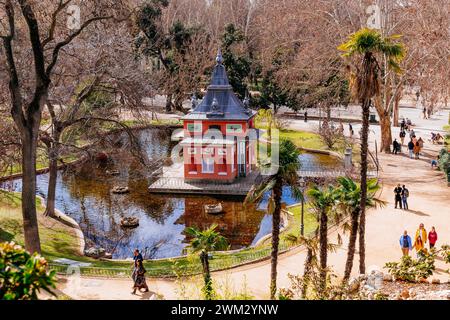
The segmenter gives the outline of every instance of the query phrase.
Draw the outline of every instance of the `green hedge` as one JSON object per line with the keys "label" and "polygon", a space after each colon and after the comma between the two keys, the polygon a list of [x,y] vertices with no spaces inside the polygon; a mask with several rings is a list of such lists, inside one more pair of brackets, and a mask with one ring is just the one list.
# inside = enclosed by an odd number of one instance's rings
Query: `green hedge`
{"label": "green hedge", "polygon": [[440,155],[439,162],[439,166],[440,170],[444,172],[447,176],[448,181],[450,182],[450,154],[448,150],[444,148],[440,151],[439,157]]}

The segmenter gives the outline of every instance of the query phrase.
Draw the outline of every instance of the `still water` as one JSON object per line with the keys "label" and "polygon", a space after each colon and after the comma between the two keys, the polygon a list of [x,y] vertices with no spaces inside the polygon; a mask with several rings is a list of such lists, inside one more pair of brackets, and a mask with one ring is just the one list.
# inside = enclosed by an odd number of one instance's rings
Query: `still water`
{"label": "still water", "polygon": [[[153,169],[145,168],[126,152],[112,150],[108,152],[112,159],[107,168],[101,167],[96,163],[87,163],[70,170],[58,174],[56,197],[56,207],[77,221],[85,236],[87,247],[98,246],[105,248],[107,252],[111,252],[116,259],[130,257],[134,248],[139,248],[146,258],[163,258],[181,255],[187,244],[185,229],[192,226],[204,228],[216,223],[222,235],[226,237],[232,249],[242,248],[253,244],[271,231],[271,216],[264,213],[267,203],[267,196],[256,206],[244,208],[243,198],[196,196],[157,195],[148,193],[149,175]],[[146,156],[156,167],[169,157],[173,144],[170,140],[171,132],[165,129],[146,129],[138,132],[137,136]],[[336,160],[327,156],[304,153],[300,157],[304,170],[318,170],[335,168]],[[140,226],[134,229],[125,229],[120,226],[121,217],[131,216],[139,218]],[[37,193],[45,198],[48,184],[48,174],[42,174],[37,177]],[[221,202],[225,213],[220,215],[205,214],[204,204],[214,204]],[[120,195],[111,193],[111,189],[117,185],[127,185],[131,193]],[[291,194],[289,188],[285,186],[282,200],[288,205],[296,203]],[[3,186],[18,191],[22,188],[20,179]],[[118,170],[120,175],[114,176],[108,174],[107,170]]]}

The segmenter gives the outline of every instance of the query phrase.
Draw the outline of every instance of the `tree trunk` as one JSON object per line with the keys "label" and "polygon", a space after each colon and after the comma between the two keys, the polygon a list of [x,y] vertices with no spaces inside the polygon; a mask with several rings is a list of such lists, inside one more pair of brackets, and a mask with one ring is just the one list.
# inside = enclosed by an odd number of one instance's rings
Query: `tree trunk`
{"label": "tree trunk", "polygon": [[202,265],[203,269],[204,283],[205,283],[204,290],[204,295],[206,300],[212,300],[212,282],[210,274],[210,269],[209,264],[208,253],[204,251],[203,250],[200,254],[200,258]]}
{"label": "tree trunk", "polygon": [[59,140],[61,134],[59,128],[54,128],[54,132],[50,146],[48,151],[49,157],[49,181],[48,185],[47,196],[46,209],[44,214],[45,216],[54,217],[55,215],[55,208],[56,188],[58,169],[57,163],[59,155]]}
{"label": "tree trunk", "polygon": [[327,270],[326,272],[327,264],[328,242],[328,234],[327,236],[328,228],[328,218],[326,210],[322,210],[320,214],[319,234],[320,264],[320,276],[321,282],[320,286],[323,293],[326,289],[326,284]]}
{"label": "tree trunk", "polygon": [[359,235],[359,268],[360,274],[365,274],[365,219],[367,196],[367,179],[368,157],[368,137],[369,129],[370,99],[365,99],[362,104],[362,122],[361,145],[361,193],[360,212]]}
{"label": "tree trunk", "polygon": [[384,112],[380,114],[379,115],[380,119],[381,141],[380,151],[383,152],[387,153],[391,153],[392,137],[391,124],[390,117],[389,113],[385,112]]}
{"label": "tree trunk", "polygon": [[346,262],[344,275],[343,282],[347,282],[350,277],[351,272],[352,270],[354,257],[355,253],[356,243],[358,231],[358,227],[359,209],[357,210],[353,210],[351,214],[351,229],[349,239],[347,258]]}
{"label": "tree trunk", "polygon": [[280,223],[281,209],[282,185],[282,180],[278,177],[273,189],[273,197],[275,204],[275,208],[273,213],[272,222],[272,240],[271,263],[271,272],[270,293],[270,297],[273,301],[275,299],[277,288],[277,264],[279,244]]}
{"label": "tree trunk", "polygon": [[22,207],[23,223],[25,243],[25,247],[30,253],[41,252],[36,205],[36,151],[38,136],[38,128],[40,121],[35,122],[34,118],[29,128],[25,128],[25,132],[22,133],[22,169],[23,173],[22,182]]}
{"label": "tree trunk", "polygon": [[172,94],[168,94],[166,98],[166,102],[165,109],[166,113],[168,113],[172,112]]}
{"label": "tree trunk", "polygon": [[398,127],[399,127],[399,105],[401,98],[402,95],[399,89],[394,100],[393,119],[393,126]]}
{"label": "tree trunk", "polygon": [[303,279],[302,294],[302,299],[306,299],[308,285],[310,280],[309,278],[312,267],[313,254],[312,250],[309,246],[307,249],[307,255],[305,260],[304,269]]}

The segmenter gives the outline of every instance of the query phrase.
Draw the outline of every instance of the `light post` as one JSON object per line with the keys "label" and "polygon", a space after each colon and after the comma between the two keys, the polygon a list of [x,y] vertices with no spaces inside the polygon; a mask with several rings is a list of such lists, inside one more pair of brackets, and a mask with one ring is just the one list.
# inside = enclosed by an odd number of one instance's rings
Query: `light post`
{"label": "light post", "polygon": [[300,232],[301,236],[304,236],[304,195],[306,183],[304,178],[302,176],[299,181],[299,186],[302,194],[301,201],[301,219]]}

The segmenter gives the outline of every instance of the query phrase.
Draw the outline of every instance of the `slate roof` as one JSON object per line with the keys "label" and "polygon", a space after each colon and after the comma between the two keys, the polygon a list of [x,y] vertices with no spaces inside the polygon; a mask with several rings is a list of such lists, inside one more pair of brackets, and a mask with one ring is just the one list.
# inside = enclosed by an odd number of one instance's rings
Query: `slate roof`
{"label": "slate roof", "polygon": [[[203,99],[191,112],[182,118],[184,120],[215,120],[219,121],[228,120],[242,120],[246,121],[253,117],[257,112],[245,107],[247,106],[234,94],[232,87],[229,83],[225,67],[223,64],[223,58],[220,49],[219,50],[216,59],[216,64],[212,73],[211,82]],[[194,99],[193,104],[196,103]]]}

